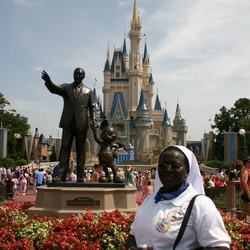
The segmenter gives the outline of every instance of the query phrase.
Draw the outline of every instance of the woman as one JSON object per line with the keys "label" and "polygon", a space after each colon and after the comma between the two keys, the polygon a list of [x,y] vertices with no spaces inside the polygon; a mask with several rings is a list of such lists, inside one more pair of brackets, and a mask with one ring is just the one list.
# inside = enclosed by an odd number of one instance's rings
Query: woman
{"label": "woman", "polygon": [[147,186],[145,186],[143,192],[142,196],[142,200],[143,200],[148,196],[153,193],[154,187],[153,188],[152,183],[153,182],[149,181],[147,182]]}
{"label": "woman", "polygon": [[24,174],[22,173],[19,178],[19,183],[20,187],[19,185],[19,190],[21,195],[25,195],[27,190],[27,180]]}
{"label": "woman", "polygon": [[133,166],[129,166],[127,167],[126,178],[125,176],[126,180],[124,181],[126,181],[126,185],[133,186],[135,186],[135,181],[134,170]]}
{"label": "woman", "polygon": [[[127,249],[133,250],[142,249],[140,246],[147,245],[146,249],[163,250],[173,249],[174,243],[182,223],[183,218],[190,200],[197,194],[204,194],[204,190],[199,169],[196,158],[192,152],[183,146],[171,146],[166,148],[161,152],[158,166],[156,174],[155,187],[154,193],[148,196],[139,208],[136,214],[126,245]],[[231,241],[225,229],[223,221],[220,215],[212,201],[204,195],[199,195],[195,200],[187,226],[181,240],[175,250],[182,250],[195,249],[201,247],[209,249],[229,249]]]}
{"label": "woman", "polygon": [[91,181],[94,182],[98,182],[98,181],[100,177],[100,175],[102,171],[102,167],[97,164],[95,164],[94,167],[94,172],[91,177]]}
{"label": "woman", "polygon": [[241,190],[242,206],[241,212],[242,212],[241,216],[241,220],[244,220],[248,214],[249,216],[250,214],[250,156],[249,156],[243,160],[243,163],[244,165],[240,173],[240,186]]}

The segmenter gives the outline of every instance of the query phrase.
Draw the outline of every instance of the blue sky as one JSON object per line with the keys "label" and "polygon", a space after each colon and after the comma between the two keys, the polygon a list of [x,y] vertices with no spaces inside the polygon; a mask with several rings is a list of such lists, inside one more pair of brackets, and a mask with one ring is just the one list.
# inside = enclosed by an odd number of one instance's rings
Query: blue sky
{"label": "blue sky", "polygon": [[[112,55],[114,47],[118,48],[122,47],[125,32],[129,31],[132,18],[133,0],[90,0],[0,0],[0,67],[1,87],[0,91],[11,104],[11,108],[15,109],[20,114],[27,117],[33,134],[36,127],[46,136],[61,136],[61,130],[58,126],[63,104],[61,98],[48,92],[41,78],[42,69],[46,70],[50,75],[54,83],[58,84],[73,81],[73,72],[76,67],[81,67],[85,69],[86,75],[84,82],[88,87],[94,88],[94,78],[98,80],[96,84],[97,93],[102,97],[103,72],[107,49],[109,43]],[[210,130],[210,118],[213,122],[214,116],[223,105],[230,109],[239,98],[250,98],[250,0],[137,0],[143,31],[146,35],[146,40],[155,86],[155,92],[158,91],[162,106],[166,105],[171,122],[174,118],[176,106],[178,99],[182,113],[182,117],[186,120],[188,128],[188,136],[193,140],[199,140],[203,137],[203,133]],[[144,49],[144,40],[141,44],[141,53]],[[127,49],[131,43],[127,37]]]}

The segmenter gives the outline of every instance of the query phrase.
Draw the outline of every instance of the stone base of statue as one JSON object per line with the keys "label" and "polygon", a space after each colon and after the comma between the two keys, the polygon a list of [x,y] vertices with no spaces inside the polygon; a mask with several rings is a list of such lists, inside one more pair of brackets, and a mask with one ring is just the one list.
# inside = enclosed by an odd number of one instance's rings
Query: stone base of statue
{"label": "stone base of statue", "polygon": [[109,212],[118,209],[123,212],[131,213],[137,211],[137,206],[135,194],[136,188],[134,187],[127,186],[123,183],[104,183],[86,182],[82,183],[72,182],[67,182],[63,183],[50,183],[46,186],[37,187],[37,199],[34,207],[29,208],[28,213],[28,217],[30,218],[35,215],[63,218],[67,218],[72,214],[84,213],[89,210],[95,213],[99,213],[105,211]]}

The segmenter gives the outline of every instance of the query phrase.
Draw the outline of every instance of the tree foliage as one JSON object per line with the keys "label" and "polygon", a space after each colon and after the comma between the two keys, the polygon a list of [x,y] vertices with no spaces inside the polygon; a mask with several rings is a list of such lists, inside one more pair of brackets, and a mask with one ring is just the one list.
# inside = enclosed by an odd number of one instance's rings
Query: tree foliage
{"label": "tree foliage", "polygon": [[239,148],[239,156],[243,157],[243,154],[246,154],[250,152],[250,99],[244,98],[239,98],[234,104],[234,106],[228,109],[224,106],[220,109],[220,113],[215,115],[214,121],[215,125],[212,125],[212,128],[215,129],[216,135],[216,140],[214,146],[214,154],[218,160],[223,160],[224,156],[224,132],[234,132],[238,133],[240,129],[244,128],[246,132],[245,136],[246,140],[246,147],[244,153],[240,151],[242,151],[242,145],[239,145],[238,150]]}
{"label": "tree foliage", "polygon": [[9,129],[8,130],[7,151],[8,157],[14,158],[15,160],[19,158],[23,158],[22,141],[21,137],[20,139],[16,138],[16,135],[20,135],[22,137],[27,134],[30,128],[30,126],[28,123],[28,118],[24,117],[19,114],[14,110],[13,109],[9,110],[7,108],[10,104],[8,100],[6,100],[4,96],[1,92],[0,94],[0,121],[5,129]]}

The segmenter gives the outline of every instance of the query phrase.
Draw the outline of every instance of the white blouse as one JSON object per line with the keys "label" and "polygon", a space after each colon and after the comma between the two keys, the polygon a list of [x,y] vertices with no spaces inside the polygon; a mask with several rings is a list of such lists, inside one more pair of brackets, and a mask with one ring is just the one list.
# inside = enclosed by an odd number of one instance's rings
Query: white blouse
{"label": "white blouse", "polygon": [[[185,212],[192,197],[197,193],[190,184],[186,191],[185,191],[178,197],[171,200],[166,200],[155,203],[154,201],[155,194],[149,195],[138,209],[133,223],[131,226],[130,234],[135,236],[137,246],[144,244],[157,250],[165,250],[172,249],[180,228]],[[231,240],[224,226],[224,223],[220,214],[211,199],[203,195],[199,195],[196,199],[185,231],[181,240],[175,250],[186,250],[201,247],[217,247],[222,246],[230,248]]]}

